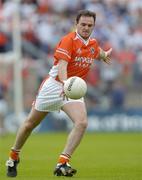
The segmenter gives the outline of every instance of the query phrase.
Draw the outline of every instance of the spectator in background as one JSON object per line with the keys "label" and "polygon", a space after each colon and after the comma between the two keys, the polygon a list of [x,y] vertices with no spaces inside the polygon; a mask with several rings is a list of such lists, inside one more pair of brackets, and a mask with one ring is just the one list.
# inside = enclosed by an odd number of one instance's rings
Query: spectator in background
{"label": "spectator in background", "polygon": [[1,82],[0,85],[0,136],[2,136],[6,133],[6,129],[4,124],[4,120],[8,110],[7,103],[5,99],[5,88],[3,84]]}
{"label": "spectator in background", "polygon": [[8,47],[8,39],[5,33],[1,31],[0,32],[0,53],[3,53],[7,51]]}
{"label": "spectator in background", "polygon": [[[34,61],[36,57],[40,65],[44,59],[47,63],[43,68],[45,73],[51,64],[52,54],[55,45],[58,41],[70,28],[73,29],[73,20],[74,12],[80,9],[89,9],[97,13],[97,19],[93,36],[97,37],[100,44],[103,49],[108,49],[103,45],[110,44],[110,47],[113,47],[113,52],[118,51],[112,55],[113,61],[115,64],[110,67],[105,68],[105,65],[99,65],[98,68],[100,72],[100,80],[99,85],[102,85],[103,80],[104,86],[100,91],[102,95],[102,90],[108,93],[105,93],[106,96],[109,96],[109,90],[111,90],[110,86],[113,81],[118,78],[123,78],[123,85],[127,87],[131,87],[136,94],[135,90],[142,87],[141,79],[142,75],[141,64],[142,40],[142,4],[141,0],[98,0],[60,0],[60,4],[58,0],[22,0],[19,8],[21,15],[21,29],[23,33],[23,39],[29,42],[34,46],[38,47],[42,51],[48,56],[47,59],[42,58],[36,50],[33,52],[28,46],[24,45],[22,46],[26,46],[23,53],[23,60],[28,55]],[[11,24],[12,16],[16,9],[16,1],[1,0],[0,19],[0,28],[3,27],[2,30],[9,36],[12,32]],[[92,101],[92,96],[90,96],[90,101]],[[45,23],[48,23],[48,26],[45,26]],[[47,37],[45,39],[45,33]],[[90,85],[93,88],[94,87]]]}
{"label": "spectator in background", "polygon": [[122,80],[117,79],[119,80],[114,81],[112,85],[112,89],[110,91],[110,108],[112,109],[119,110],[124,108],[125,100],[125,90],[123,85],[121,81]]}

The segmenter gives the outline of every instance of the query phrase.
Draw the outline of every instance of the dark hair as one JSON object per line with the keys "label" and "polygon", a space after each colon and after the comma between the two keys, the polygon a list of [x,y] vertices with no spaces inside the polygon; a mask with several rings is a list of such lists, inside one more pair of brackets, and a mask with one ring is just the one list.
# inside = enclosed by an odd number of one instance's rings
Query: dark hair
{"label": "dark hair", "polygon": [[88,10],[80,10],[77,15],[76,18],[76,23],[78,23],[81,16],[93,17],[94,21],[95,24],[96,18],[96,13],[93,12]]}

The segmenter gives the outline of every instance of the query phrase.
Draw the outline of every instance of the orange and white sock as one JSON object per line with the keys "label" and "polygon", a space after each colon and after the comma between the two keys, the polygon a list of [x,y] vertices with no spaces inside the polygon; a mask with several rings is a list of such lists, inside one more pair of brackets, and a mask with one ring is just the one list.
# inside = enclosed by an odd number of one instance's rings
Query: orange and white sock
{"label": "orange and white sock", "polygon": [[9,158],[13,160],[18,160],[19,158],[19,156],[20,150],[16,150],[12,148],[11,149],[11,150],[9,154]]}
{"label": "orange and white sock", "polygon": [[59,164],[61,164],[68,163],[71,157],[71,156],[67,154],[63,154],[63,153],[59,156],[58,163]]}

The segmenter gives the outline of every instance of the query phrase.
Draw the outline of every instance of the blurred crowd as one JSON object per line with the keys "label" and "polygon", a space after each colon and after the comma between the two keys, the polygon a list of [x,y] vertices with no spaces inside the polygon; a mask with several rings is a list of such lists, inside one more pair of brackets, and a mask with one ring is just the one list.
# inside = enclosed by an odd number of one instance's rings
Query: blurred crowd
{"label": "blurred crowd", "polygon": [[88,76],[88,92],[87,99],[89,108],[96,106],[102,107],[121,108],[125,105],[125,97],[128,92],[135,89],[141,89],[142,83],[141,84],[142,76],[142,4],[141,0],[21,0],[19,7],[14,1],[6,0],[0,0],[0,53],[4,53],[13,50],[12,31],[13,24],[12,21],[12,16],[18,7],[19,10],[20,18],[21,21],[20,26],[22,38],[22,54],[24,58],[27,58],[33,61],[39,61],[40,66],[38,75],[40,81],[46,76],[52,62],[54,49],[56,44],[63,35],[74,29],[75,17],[78,10],[85,9],[94,11],[97,15],[97,19],[93,34],[99,42],[101,47],[106,51],[109,47],[113,47],[112,62],[110,67],[104,63],[101,63],[97,61],[95,67],[92,68]]}

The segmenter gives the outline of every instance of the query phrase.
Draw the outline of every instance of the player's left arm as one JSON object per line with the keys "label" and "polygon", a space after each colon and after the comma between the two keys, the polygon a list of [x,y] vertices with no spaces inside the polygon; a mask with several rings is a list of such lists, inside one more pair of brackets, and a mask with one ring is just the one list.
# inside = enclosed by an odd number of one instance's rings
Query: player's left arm
{"label": "player's left arm", "polygon": [[110,64],[111,60],[110,56],[112,52],[112,48],[111,48],[106,51],[104,51],[104,50],[100,48],[99,56],[99,60],[100,59],[107,63],[108,64]]}

